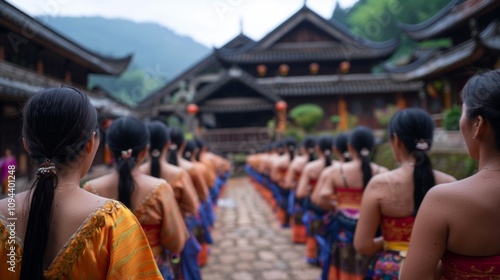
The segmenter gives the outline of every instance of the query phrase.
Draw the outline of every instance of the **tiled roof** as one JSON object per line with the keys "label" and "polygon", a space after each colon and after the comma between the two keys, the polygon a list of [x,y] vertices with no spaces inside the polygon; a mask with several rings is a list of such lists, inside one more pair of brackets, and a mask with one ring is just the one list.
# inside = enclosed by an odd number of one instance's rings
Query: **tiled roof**
{"label": "tiled roof", "polygon": [[251,88],[268,100],[272,103],[279,101],[279,98],[274,95],[268,88],[260,85],[256,83],[256,79],[254,78],[243,70],[237,67],[233,67],[225,72],[220,79],[213,83],[203,88],[198,92],[193,100],[194,103],[199,103],[201,102],[221,88],[228,83],[235,80],[240,82]]}
{"label": "tiled roof", "polygon": [[264,50],[253,50],[245,52],[232,52],[219,50],[215,53],[221,60],[233,63],[262,63],[299,62],[343,60],[372,59],[384,58],[392,54],[397,46],[395,45],[385,48],[375,49],[373,48],[359,47],[355,45],[348,45],[340,43],[328,42],[323,42],[319,43],[288,43]]}
{"label": "tiled roof", "polygon": [[1,12],[0,23],[5,22],[21,30],[25,30],[28,23],[29,25],[29,33],[36,35],[31,40],[38,40],[38,43],[44,44],[49,48],[57,49],[59,54],[63,54],[76,56],[79,60],[84,62],[94,73],[117,75],[121,74],[128,66],[132,58],[132,54],[122,58],[111,58],[100,55],[82,47],[33,18],[24,13],[4,0],[0,0],[0,10]]}
{"label": "tiled roof", "polygon": [[442,10],[428,20],[418,24],[409,25],[409,24],[399,23],[400,28],[411,38],[418,41],[437,37],[442,34],[453,28],[458,28],[467,23],[470,18],[480,15],[483,12],[488,9],[492,9],[500,7],[500,1],[496,0],[451,0],[449,4],[445,6]]}
{"label": "tiled roof", "polygon": [[363,74],[359,75],[354,74],[350,75],[338,75],[323,77],[317,77],[289,78],[274,81],[269,79],[258,82],[265,85],[269,88],[277,95],[282,97],[289,96],[327,95],[372,94],[379,94],[399,92],[416,92],[423,88],[423,82],[397,82],[390,79],[388,75],[382,74]]}

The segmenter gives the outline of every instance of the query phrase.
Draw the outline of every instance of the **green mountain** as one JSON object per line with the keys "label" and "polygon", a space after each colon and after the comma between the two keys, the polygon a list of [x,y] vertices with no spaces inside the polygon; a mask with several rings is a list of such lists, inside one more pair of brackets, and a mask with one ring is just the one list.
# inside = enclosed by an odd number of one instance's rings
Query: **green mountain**
{"label": "green mountain", "polygon": [[100,86],[124,102],[132,106],[201,59],[210,53],[210,49],[186,36],[180,35],[169,29],[154,23],[138,23],[121,19],[109,19],[98,17],[43,17],[37,18],[43,23],[85,47],[106,56],[115,57],[122,57],[128,54],[134,54],[130,68],[118,78],[108,77],[100,75],[91,75],[88,87]]}

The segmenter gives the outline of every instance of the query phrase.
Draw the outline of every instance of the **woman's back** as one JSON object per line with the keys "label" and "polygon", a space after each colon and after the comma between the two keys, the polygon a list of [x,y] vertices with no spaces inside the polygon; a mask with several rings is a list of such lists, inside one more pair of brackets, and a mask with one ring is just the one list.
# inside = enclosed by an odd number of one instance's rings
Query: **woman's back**
{"label": "woman's back", "polygon": [[[199,207],[199,200],[195,188],[191,179],[189,175],[185,170],[180,167],[170,164],[165,161],[160,161],[160,177],[167,181],[173,189],[177,203],[182,213],[185,214],[187,213],[196,214]],[[149,161],[140,166],[140,170],[145,174],[149,175],[151,170]]]}
{"label": "woman's back", "polygon": [[[171,251],[179,253],[188,237],[188,234],[180,211],[175,200],[175,195],[171,186],[164,180],[152,177],[142,173],[137,172],[133,178],[136,184],[131,196],[131,209],[141,224],[147,235],[150,242],[151,247],[161,245]],[[118,173],[112,173],[87,182],[84,187],[87,190],[98,195],[114,199],[118,198]],[[162,253],[163,250],[154,251],[155,255]]]}
{"label": "woman's back", "polygon": [[[408,217],[414,215],[414,202],[413,191],[414,187],[413,176],[413,166],[404,166],[375,176],[371,179],[369,190],[371,195],[375,196],[378,201],[380,208],[380,215],[387,217]],[[455,181],[454,177],[439,171],[435,170],[433,171],[436,184],[440,184]]]}
{"label": "woman's back", "polygon": [[500,178],[498,171],[483,170],[476,175],[458,182],[437,186],[435,190],[433,189],[435,199],[441,199],[446,198],[446,203],[437,206],[435,211],[439,211],[439,216],[446,217],[446,223],[448,231],[448,235],[446,243],[446,250],[458,254],[470,256],[500,256],[500,240],[498,237],[500,233],[500,211],[497,210],[500,203],[500,190],[498,187],[498,182]]}

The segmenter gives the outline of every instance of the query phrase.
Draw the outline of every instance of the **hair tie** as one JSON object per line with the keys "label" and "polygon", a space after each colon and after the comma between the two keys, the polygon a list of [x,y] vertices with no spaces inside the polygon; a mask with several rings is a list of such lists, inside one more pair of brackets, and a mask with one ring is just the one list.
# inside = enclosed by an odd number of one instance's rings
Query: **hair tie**
{"label": "hair tie", "polygon": [[370,153],[370,152],[367,148],[363,148],[360,150],[360,154],[363,156],[367,157]]}
{"label": "hair tie", "polygon": [[54,175],[56,175],[56,168],[55,163],[51,162],[48,158],[46,161],[47,162],[42,163],[37,170],[37,178],[41,178],[51,174]]}
{"label": "hair tie", "polygon": [[329,150],[324,150],[323,152],[325,156],[327,156],[331,155],[331,151]]}
{"label": "hair tie", "polygon": [[186,157],[188,158],[192,156],[192,153],[190,152],[185,152],[185,157]]}
{"label": "hair tie", "polygon": [[429,149],[429,145],[428,144],[424,139],[420,139],[417,143],[415,147],[415,148],[419,150],[424,151],[428,149]]}
{"label": "hair tie", "polygon": [[159,150],[157,149],[153,149],[155,150],[151,151],[151,156],[155,158],[160,157],[161,154]]}
{"label": "hair tie", "polygon": [[350,158],[351,156],[349,152],[345,152],[341,155],[345,158]]}
{"label": "hair tie", "polygon": [[132,156],[132,149],[127,149],[129,150],[124,151],[126,150],[121,151],[121,158],[125,160],[129,160]]}
{"label": "hair tie", "polygon": [[169,146],[169,150],[177,150],[177,145],[176,144],[172,144]]}

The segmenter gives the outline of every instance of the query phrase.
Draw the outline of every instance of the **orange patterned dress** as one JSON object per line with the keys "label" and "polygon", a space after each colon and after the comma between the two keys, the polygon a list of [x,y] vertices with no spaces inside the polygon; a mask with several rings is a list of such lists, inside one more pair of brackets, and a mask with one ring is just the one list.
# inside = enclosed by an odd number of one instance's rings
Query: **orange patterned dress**
{"label": "orange patterned dress", "polygon": [[[114,279],[118,280],[125,279],[163,279],[157,267],[146,237],[138,221],[131,211],[116,200],[107,200],[104,204],[92,212],[59,253],[44,274],[44,279]],[[22,262],[21,258],[23,249],[23,241],[16,236],[13,253],[15,252],[13,267],[10,271],[10,249],[7,245],[10,233],[7,227],[8,223],[7,219],[0,212],[0,243],[4,245],[0,247],[0,279],[19,279]]]}
{"label": "orange patterned dress", "polygon": [[[157,264],[162,274],[172,273],[170,254],[165,253],[165,248],[173,253],[180,253],[185,243],[189,236],[187,229],[180,211],[175,200],[175,196],[171,187],[163,180],[160,184],[154,188],[144,200],[134,211],[136,217],[143,229],[146,235]],[[92,185],[92,180],[84,184],[84,189],[97,195],[101,195]]]}
{"label": "orange patterned dress", "polygon": [[383,216],[381,222],[381,228],[384,239],[384,252],[379,253],[367,272],[367,279],[389,279],[397,280],[403,265],[409,245],[411,234],[415,220],[415,217],[411,216],[407,217],[389,217]]}
{"label": "orange patterned dress", "polygon": [[358,280],[363,279],[370,263],[371,258],[363,256],[356,252],[353,245],[354,234],[359,216],[359,212],[361,204],[363,189],[350,187],[335,187],[337,197],[338,207],[339,211],[335,218],[338,225],[338,232],[333,244],[329,266],[328,279],[349,280]]}

